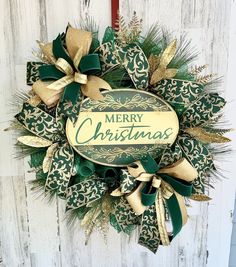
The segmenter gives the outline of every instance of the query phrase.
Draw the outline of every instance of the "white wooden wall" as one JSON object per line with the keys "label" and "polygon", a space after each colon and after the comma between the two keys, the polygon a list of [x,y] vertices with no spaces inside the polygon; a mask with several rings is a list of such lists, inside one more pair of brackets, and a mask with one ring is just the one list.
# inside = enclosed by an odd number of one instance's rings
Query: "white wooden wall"
{"label": "white wooden wall", "polygon": [[[0,266],[13,267],[18,266],[49,267],[53,266],[72,267],[76,266],[87,267],[113,266],[132,267],[151,266],[170,267],[224,267],[228,266],[232,217],[235,189],[235,177],[236,173],[232,166],[235,161],[235,155],[231,156],[228,163],[223,163],[221,158],[217,165],[226,170],[226,179],[215,184],[215,190],[210,190],[210,196],[214,198],[210,203],[193,203],[189,210],[190,218],[188,224],[173,242],[170,247],[161,247],[156,256],[137,244],[137,233],[129,240],[128,236],[119,235],[111,228],[105,245],[99,233],[93,233],[88,246],[84,246],[85,237],[82,230],[78,228],[68,230],[64,218],[65,205],[61,200],[50,205],[35,198],[27,184],[34,176],[28,173],[27,160],[14,160],[14,134],[1,131],[8,126],[8,122],[15,112],[9,104],[16,90],[26,89],[25,80],[25,64],[31,57],[32,48],[36,47],[35,40],[39,39],[44,41],[51,40],[64,29],[68,22],[75,23],[89,15],[93,17],[99,23],[101,32],[110,24],[110,0],[0,0],[0,152]],[[235,75],[236,15],[236,4],[233,0],[120,0],[120,11],[127,19],[135,9],[143,21],[145,32],[152,23],[157,21],[161,24],[174,31],[176,36],[186,31],[201,53],[198,64],[208,63],[211,71],[225,76],[225,83],[221,86],[225,91],[225,96],[230,101],[227,111],[228,116],[233,122],[235,118],[235,96],[234,79]]]}

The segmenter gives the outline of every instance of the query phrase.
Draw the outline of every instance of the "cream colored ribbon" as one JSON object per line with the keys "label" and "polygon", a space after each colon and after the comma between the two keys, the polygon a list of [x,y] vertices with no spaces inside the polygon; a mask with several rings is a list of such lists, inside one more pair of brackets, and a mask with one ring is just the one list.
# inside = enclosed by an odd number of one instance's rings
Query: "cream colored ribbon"
{"label": "cream colored ribbon", "polygon": [[55,64],[55,67],[62,72],[66,74],[67,75],[58,80],[52,83],[47,86],[48,89],[57,90],[59,90],[65,87],[70,84],[70,83],[75,82],[82,84],[86,84],[88,80],[87,75],[85,74],[81,74],[79,71],[77,66],[78,66],[82,57],[82,53],[83,49],[80,47],[77,52],[75,56],[73,61],[76,68],[76,73],[70,65],[66,60],[62,58],[58,58]]}

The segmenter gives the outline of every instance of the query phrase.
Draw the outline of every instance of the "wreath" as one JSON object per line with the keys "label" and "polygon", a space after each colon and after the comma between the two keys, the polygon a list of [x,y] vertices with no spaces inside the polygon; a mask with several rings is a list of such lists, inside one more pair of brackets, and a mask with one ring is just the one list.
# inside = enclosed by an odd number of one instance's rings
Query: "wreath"
{"label": "wreath", "polygon": [[222,135],[231,130],[218,127],[226,101],[214,91],[220,81],[211,74],[205,75],[201,74],[207,65],[190,67],[197,54],[191,47],[189,42],[182,38],[181,42],[171,38],[170,34],[155,25],[151,27],[144,37],[141,33],[142,22],[135,14],[127,25],[123,17],[119,16],[117,28],[107,27],[101,42],[98,38],[98,31],[93,20],[77,29],[68,24],[65,33],[60,34],[50,43],[38,42],[40,50],[35,54],[39,60],[27,63],[27,84],[33,87],[27,94],[19,95],[23,101],[21,110],[15,117],[11,127],[19,131],[17,146],[23,156],[30,155],[30,167],[36,172],[36,179],[32,181],[33,188],[42,190],[46,196],[52,198],[56,196],[66,201],[66,211],[70,222],[80,221],[88,239],[94,229],[99,229],[105,236],[109,223],[119,232],[130,234],[137,226],[139,230],[139,243],[155,253],[160,245],[169,245],[187,221],[186,202],[188,198],[199,201],[208,201],[207,188],[212,185],[212,180],[218,173],[213,161],[217,151],[223,151],[220,145],[231,140]]}

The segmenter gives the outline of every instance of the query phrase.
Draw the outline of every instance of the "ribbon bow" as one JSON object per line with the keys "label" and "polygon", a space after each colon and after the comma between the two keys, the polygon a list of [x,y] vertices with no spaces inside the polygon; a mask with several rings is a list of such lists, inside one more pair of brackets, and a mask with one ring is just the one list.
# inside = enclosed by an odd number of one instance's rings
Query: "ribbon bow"
{"label": "ribbon bow", "polygon": [[95,100],[101,100],[103,97],[99,89],[101,88],[106,89],[111,89],[110,85],[102,79],[94,75],[100,72],[101,70],[100,62],[98,54],[89,54],[88,55],[92,40],[92,33],[85,31],[68,27],[65,37],[65,41],[67,50],[64,48],[63,41],[63,35],[59,35],[52,43],[51,45],[47,44],[47,49],[43,52],[49,55],[50,61],[55,64],[44,64],[39,67],[39,76],[40,80],[36,81],[33,85],[33,90],[43,101],[48,106],[52,106],[56,104],[60,97],[62,102],[71,102],[73,106],[79,101],[80,103],[80,95],[82,90],[83,95],[87,96]]}
{"label": "ribbon bow", "polygon": [[[35,135],[20,136],[17,140],[27,146],[36,147],[47,148],[42,166],[43,168],[43,172],[48,174],[47,175],[45,186],[45,191],[56,191],[58,196],[64,198],[66,197],[66,192],[70,181],[71,175],[76,175],[83,179],[84,177],[88,177],[94,174],[95,170],[95,164],[85,159],[80,158],[77,154],[74,155],[73,149],[67,141],[64,131],[53,117],[42,109],[38,107],[35,107],[26,102],[25,102],[20,113],[18,113],[15,117],[20,124],[30,132]],[[115,169],[105,167],[99,169],[97,172],[104,177],[113,171],[113,175],[118,175]]]}
{"label": "ribbon bow", "polygon": [[[151,156],[146,156],[145,158],[128,166],[128,173],[123,173],[123,177],[121,177],[121,183],[120,187],[112,192],[112,196],[119,196],[124,195],[129,204],[136,215],[143,215],[141,230],[139,239],[139,243],[147,247],[155,253],[159,244],[165,245],[169,245],[174,236],[178,234],[182,227],[187,221],[187,213],[184,198],[192,195],[192,181],[196,178],[198,174],[195,168],[184,158],[171,165],[159,170],[159,166]],[[172,226],[172,231],[168,233],[165,221],[166,216],[166,207],[171,218]],[[150,231],[146,230],[151,227],[150,222],[155,222],[156,226],[151,226],[157,229],[155,237]]]}

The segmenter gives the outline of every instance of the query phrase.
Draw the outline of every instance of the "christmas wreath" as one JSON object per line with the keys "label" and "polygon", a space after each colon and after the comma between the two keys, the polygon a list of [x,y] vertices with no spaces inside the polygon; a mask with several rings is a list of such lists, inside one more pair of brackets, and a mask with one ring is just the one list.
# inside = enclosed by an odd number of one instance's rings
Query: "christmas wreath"
{"label": "christmas wreath", "polygon": [[139,230],[139,243],[156,253],[159,245],[168,245],[187,221],[186,202],[188,198],[199,201],[210,200],[206,192],[218,171],[213,163],[214,155],[222,148],[215,144],[231,141],[222,135],[230,130],[217,127],[226,101],[213,90],[220,80],[210,75],[200,75],[207,65],[190,67],[191,62],[198,56],[184,37],[179,41],[172,39],[170,34],[154,24],[144,37],[141,33],[141,22],[135,13],[127,26],[123,18],[119,16],[117,28],[107,27],[100,43],[97,29],[92,21],[78,29],[68,25],[65,32],[59,35],[50,43],[38,42],[40,51],[36,53],[37,61],[27,63],[27,84],[33,87],[27,94],[22,94],[23,104],[11,126],[19,131],[17,146],[23,156],[30,155],[29,165],[36,173],[36,178],[32,183],[34,189],[42,189],[46,196],[52,197],[57,196],[66,201],[66,211],[71,222],[79,219],[89,238],[93,229],[100,229],[105,235],[109,223],[119,232],[130,234],[137,226]]}

